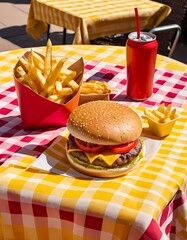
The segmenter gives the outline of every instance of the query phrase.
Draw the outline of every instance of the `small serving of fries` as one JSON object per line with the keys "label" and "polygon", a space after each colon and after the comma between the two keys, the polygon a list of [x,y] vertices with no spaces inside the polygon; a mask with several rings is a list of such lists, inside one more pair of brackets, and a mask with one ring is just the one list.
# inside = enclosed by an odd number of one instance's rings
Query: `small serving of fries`
{"label": "small serving of fries", "polygon": [[144,112],[147,118],[148,123],[149,127],[154,134],[155,135],[159,137],[164,137],[170,134],[174,125],[178,118],[178,114],[176,112],[176,108],[173,108],[172,110],[172,106],[170,103],[166,108],[164,104],[162,104],[155,110],[145,109]]}
{"label": "small serving of fries", "polygon": [[169,104],[166,108],[164,104],[165,103],[161,104],[156,110],[145,109],[144,112],[147,117],[158,123],[166,123],[177,118],[178,116],[176,112],[176,108],[173,108],[172,110],[172,104]]}
{"label": "small serving of fries", "polygon": [[47,43],[45,56],[32,50],[28,54],[28,56],[19,57],[19,61],[15,68],[15,76],[19,82],[31,88],[35,92],[40,95],[48,99],[57,103],[63,104],[67,102],[78,92],[80,85],[76,81],[76,79],[80,74],[65,67],[64,64],[68,58],[63,58],[58,61],[52,54],[52,44],[49,38]]}
{"label": "small serving of fries", "polygon": [[105,81],[90,80],[86,82],[82,82],[81,89],[81,94],[103,94],[110,93],[111,91],[111,90],[109,86]]}

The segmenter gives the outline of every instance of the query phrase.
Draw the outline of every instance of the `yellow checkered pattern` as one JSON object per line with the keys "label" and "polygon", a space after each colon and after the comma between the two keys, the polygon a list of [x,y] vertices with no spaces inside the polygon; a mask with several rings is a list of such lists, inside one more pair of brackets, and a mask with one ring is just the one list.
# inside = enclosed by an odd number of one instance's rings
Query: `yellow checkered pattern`
{"label": "yellow checkered pattern", "polygon": [[[69,169],[69,165],[65,157],[65,147],[66,135],[59,136],[53,144],[44,153],[48,159],[53,158],[59,161],[53,168],[62,172],[68,172],[68,177],[43,171],[35,168],[28,164],[32,160],[25,157],[20,165],[16,165],[5,168],[1,167],[1,181],[3,181],[3,187],[8,189],[12,194],[24,196],[31,195],[33,200],[42,204],[50,204],[49,209],[49,220],[50,218],[50,211],[55,214],[60,206],[66,209],[74,210],[81,213],[76,215],[77,218],[84,219],[84,214],[91,213],[103,219],[103,226],[102,230],[110,236],[114,236],[118,239],[127,239],[131,230],[131,226],[136,218],[143,213],[144,214],[150,216],[154,219],[157,219],[161,212],[177,191],[182,188],[187,175],[186,159],[187,149],[185,141],[187,129],[186,119],[187,113],[187,104],[181,114],[182,118],[177,123],[171,135],[164,140],[158,153],[154,159],[148,164],[144,159],[137,168],[126,176],[113,179],[103,180],[98,179],[94,180],[88,177],[78,178],[71,176],[72,169]],[[66,223],[61,227],[57,219],[58,224],[54,229],[42,218],[37,220],[42,226],[33,226],[29,222],[29,226],[20,224],[11,225],[3,221],[3,233],[5,237],[9,233],[11,239],[20,239],[15,237],[15,233],[19,233],[19,236],[25,236],[32,233],[32,239],[46,239],[50,236],[62,236],[62,239],[78,239],[72,230],[71,226]],[[182,225],[186,226],[184,215],[181,215],[179,221]],[[88,231],[85,239],[94,239]],[[113,206],[118,206],[118,212],[112,212]],[[181,234],[181,239],[185,239],[186,231]],[[27,220],[23,215],[23,222]],[[86,208],[87,212],[82,213]],[[23,205],[23,208],[28,207]]]}
{"label": "yellow checkered pattern", "polygon": [[127,33],[135,30],[136,28],[134,9],[136,6],[139,10],[139,14],[141,29],[150,29],[160,24],[170,12],[170,8],[163,4],[157,2],[146,0],[105,0],[69,0],[63,1],[55,0],[51,1],[47,0],[32,0],[28,17],[27,32],[34,38],[38,39],[47,29],[47,24],[54,24],[71,30],[75,32],[74,44],[89,44],[91,40],[99,37],[122,33]]}
{"label": "yellow checkered pattern", "polygon": [[[71,45],[67,45],[63,46],[53,46],[53,50],[55,57],[60,58],[66,56],[73,63],[77,59],[81,57],[86,61],[90,60],[94,61],[94,60],[122,65],[126,65],[126,51],[125,47],[118,47],[114,46],[106,47],[108,46],[81,45],[77,46]],[[18,59],[18,56],[22,56],[27,50],[31,49],[19,49],[11,51],[5,52],[0,52],[0,77],[1,75],[0,84],[1,84],[12,80],[12,76],[13,69]],[[175,70],[183,72],[187,72],[187,65],[179,62],[170,58],[165,57],[157,54],[156,68],[172,70]],[[45,46],[40,48],[34,48],[37,52],[41,52],[45,55]]]}
{"label": "yellow checkered pattern", "polygon": [[[85,240],[102,239],[127,239],[131,232],[131,228],[136,219],[142,216],[148,216],[153,219],[157,220],[162,211],[178,190],[184,191],[187,173],[187,148],[186,144],[187,128],[187,105],[183,105],[180,115],[182,116],[177,122],[171,134],[163,140],[161,147],[156,156],[151,162],[147,163],[147,160],[142,160],[137,168],[126,176],[113,179],[92,179],[89,177],[74,177],[74,171],[70,169],[69,164],[65,156],[65,145],[68,132],[64,131],[44,153],[45,157],[50,161],[50,159],[56,160],[55,165],[52,166],[56,173],[38,169],[32,166],[35,159],[29,156],[24,156],[20,163],[0,167],[0,185],[5,192],[9,192],[9,200],[13,196],[22,203],[21,208],[24,214],[21,219],[14,215],[11,220],[8,214],[0,214],[0,239],[16,240],[25,239],[39,240],[42,239],[72,239],[81,240],[83,235]],[[124,65],[125,63],[125,48],[120,47],[89,46],[85,45],[79,46],[74,45],[70,46],[57,46],[53,48],[55,56],[59,57],[66,56],[73,60],[82,56],[84,60],[95,60]],[[12,71],[18,57],[24,53],[26,49],[0,53],[0,74],[1,84],[6,82],[12,80]],[[187,71],[186,65],[165,57],[158,56],[157,61],[157,68],[171,69],[181,71]],[[83,227],[85,222],[86,214],[102,220],[102,231],[90,229],[90,226]],[[47,208],[46,218],[38,216],[33,221],[31,206],[37,203]],[[187,220],[184,214],[180,213],[177,220],[177,224],[181,225],[182,230],[179,234],[180,239],[186,239],[186,234]],[[59,208],[65,209],[63,213],[74,211],[74,221],[73,228],[69,221],[59,219]],[[68,172],[68,176],[58,174],[61,172]],[[0,198],[4,199],[6,209],[6,194]],[[44,52],[45,48],[41,48],[36,51]],[[137,106],[137,111],[142,112],[142,108]]]}

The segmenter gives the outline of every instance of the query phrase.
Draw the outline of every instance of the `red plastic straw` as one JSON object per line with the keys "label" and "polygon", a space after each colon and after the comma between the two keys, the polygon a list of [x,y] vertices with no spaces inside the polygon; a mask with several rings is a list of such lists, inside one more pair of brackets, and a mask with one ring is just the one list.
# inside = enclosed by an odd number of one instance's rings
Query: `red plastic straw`
{"label": "red plastic straw", "polygon": [[137,37],[139,40],[140,36],[140,24],[138,12],[138,8],[134,8],[136,20],[136,25]]}

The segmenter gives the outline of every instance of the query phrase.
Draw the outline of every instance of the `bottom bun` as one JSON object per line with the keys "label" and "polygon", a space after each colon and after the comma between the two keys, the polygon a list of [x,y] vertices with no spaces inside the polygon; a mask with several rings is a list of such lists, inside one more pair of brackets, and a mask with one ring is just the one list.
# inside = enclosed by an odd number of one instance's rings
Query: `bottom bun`
{"label": "bottom bun", "polygon": [[97,169],[92,165],[94,167],[90,167],[88,164],[84,165],[79,164],[74,157],[70,155],[67,151],[67,147],[66,150],[67,157],[72,167],[79,172],[90,176],[104,178],[109,178],[122,176],[127,174],[135,168],[143,157],[143,150],[141,151],[139,155],[134,162],[134,160],[129,164],[123,167],[106,169],[107,168],[101,169]]}

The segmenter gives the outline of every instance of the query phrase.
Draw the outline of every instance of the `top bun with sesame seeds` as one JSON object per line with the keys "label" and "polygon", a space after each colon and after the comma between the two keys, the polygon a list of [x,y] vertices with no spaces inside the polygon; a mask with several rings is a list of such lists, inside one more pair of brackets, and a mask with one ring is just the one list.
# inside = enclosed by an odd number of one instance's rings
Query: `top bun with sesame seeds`
{"label": "top bun with sesame seeds", "polygon": [[73,111],[68,120],[67,127],[70,133],[75,137],[83,141],[90,142],[95,144],[110,145],[115,145],[130,142],[136,140],[140,135],[142,131],[142,124],[140,118],[137,113],[130,108],[116,102],[108,101],[94,101],[83,104]]}
{"label": "top bun with sesame seeds", "polygon": [[[67,154],[71,164],[78,170],[82,172],[94,176],[98,176],[98,168],[100,173],[104,170],[104,177],[108,177],[108,173],[105,174],[106,170],[113,170],[120,167],[120,169],[130,164],[142,151],[142,143],[139,139],[142,131],[142,123],[140,118],[136,112],[130,108],[119,103],[111,101],[106,101],[93,101],[81,105],[73,111],[69,117],[67,124],[67,128],[70,134],[67,146]],[[90,169],[94,169],[94,175],[92,170],[90,174]],[[93,155],[95,156],[93,161]],[[99,174],[100,177],[103,174]],[[119,170],[117,176],[119,175]],[[111,176],[110,172],[109,176]]]}

